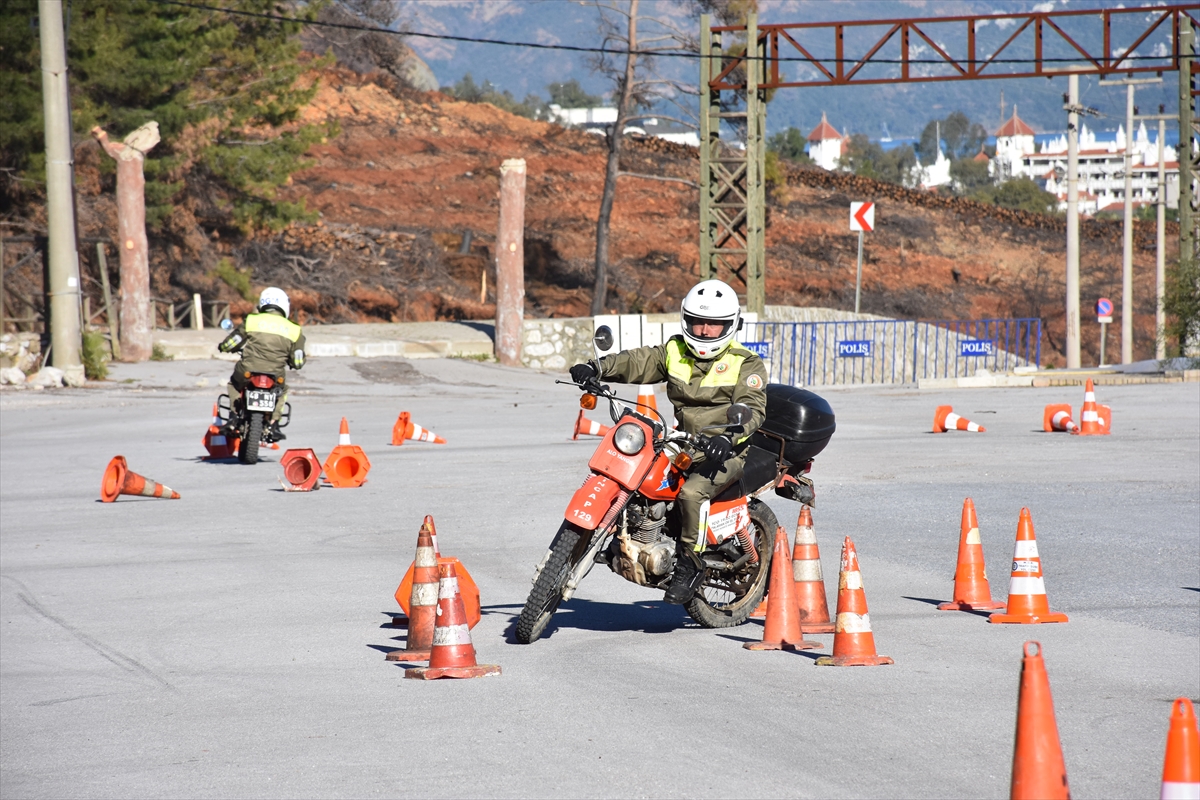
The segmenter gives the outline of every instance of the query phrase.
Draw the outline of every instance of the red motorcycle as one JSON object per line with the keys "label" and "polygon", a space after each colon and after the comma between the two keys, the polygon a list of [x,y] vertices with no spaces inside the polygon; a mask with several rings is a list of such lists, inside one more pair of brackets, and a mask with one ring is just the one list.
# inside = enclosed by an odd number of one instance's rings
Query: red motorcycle
{"label": "red motorcycle", "polygon": [[[597,562],[637,585],[663,590],[671,583],[681,525],[674,504],[695,452],[701,451],[707,433],[727,432],[737,439],[752,411],[741,403],[730,406],[726,423],[696,435],[668,428],[660,415],[615,396],[609,388],[594,381],[583,387],[582,408],[595,408],[598,398],[608,399],[615,424],[602,439],[589,462],[589,475],[571,499],[557,534],[536,569],[532,589],[517,622],[516,639],[529,644],[541,637],[560,603],[571,598],[584,577]],[[772,548],[778,522],[773,512],[758,496],[771,488],[782,497],[810,505],[816,503],[812,481],[806,476],[814,456],[823,450],[835,429],[834,413],[822,398],[806,390],[770,383],[765,422],[750,440],[743,475],[710,500],[702,559],[706,569],[701,587],[685,608],[694,621],[710,629],[743,624],[765,596]],[[612,333],[604,325],[595,333],[598,350],[611,349]]]}

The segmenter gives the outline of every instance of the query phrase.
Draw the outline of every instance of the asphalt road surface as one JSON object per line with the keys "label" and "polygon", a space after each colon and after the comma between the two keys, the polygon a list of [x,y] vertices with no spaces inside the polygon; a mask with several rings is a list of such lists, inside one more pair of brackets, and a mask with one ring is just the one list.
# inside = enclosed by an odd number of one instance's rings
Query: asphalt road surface
{"label": "asphalt road surface", "polygon": [[[4,797],[1007,797],[1022,642],[1036,638],[1044,647],[1071,788],[1076,798],[1157,797],[1170,702],[1200,696],[1200,384],[1102,387],[1099,399],[1114,408],[1114,435],[1086,438],[1039,432],[1043,404],[1082,401],[1079,389],[918,391],[882,388],[827,391],[839,429],[813,470],[819,496],[814,518],[833,609],[840,541],[850,534],[858,547],[878,650],[896,664],[877,668],[816,668],[812,652],[749,652],[740,644],[761,638],[760,622],[725,631],[702,630],[655,593],[595,569],[537,644],[518,646],[511,634],[534,572],[597,441],[569,441],[577,394],[547,374],[458,360],[314,360],[294,381],[288,445],[331,450],[343,415],[373,465],[363,488],[290,495],[279,490],[277,453],[255,467],[200,461],[200,443],[226,363],[188,362],[116,367],[110,389],[0,393],[0,794]],[[481,662],[502,665],[502,676],[468,681],[411,682],[383,654],[403,645],[403,631],[384,626],[425,514],[436,519],[442,553],[461,557],[481,589],[485,614],[472,634]],[[1052,609],[1070,615],[1069,624],[1000,627],[975,614],[937,611],[932,603],[951,598],[961,503],[969,495],[978,509],[993,595],[1003,599],[1019,509],[1032,509]],[[179,502],[124,497],[109,506],[98,501],[102,468],[117,453],[136,471],[182,492]],[[402,409],[450,444],[388,446],[391,426]],[[944,402],[988,428],[987,434],[929,434],[934,407]],[[798,505],[767,495],[784,527],[793,532]]]}

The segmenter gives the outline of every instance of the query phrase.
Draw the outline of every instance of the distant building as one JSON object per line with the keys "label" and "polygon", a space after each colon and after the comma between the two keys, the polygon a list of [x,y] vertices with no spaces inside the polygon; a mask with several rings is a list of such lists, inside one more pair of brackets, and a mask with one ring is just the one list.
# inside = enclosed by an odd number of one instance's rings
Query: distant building
{"label": "distant building", "polygon": [[[564,108],[556,104],[550,104],[550,120],[565,126],[577,128],[593,133],[603,135],[610,130],[617,117],[617,109],[612,107]],[[635,116],[628,119],[623,132],[627,134],[645,135],[695,147],[699,147],[699,137],[695,131],[679,124],[653,117],[639,117]]]}
{"label": "distant building", "polygon": [[827,170],[835,170],[842,155],[844,136],[828,123],[825,112],[823,112],[820,124],[808,135],[808,154],[817,165]]}
{"label": "distant building", "polygon": [[935,128],[935,139],[937,146],[937,150],[934,163],[929,165],[922,165],[918,163],[913,169],[913,176],[916,182],[921,188],[930,189],[935,189],[940,186],[949,185],[952,181],[950,174],[951,161],[945,155],[941,148],[940,129],[940,122]]}

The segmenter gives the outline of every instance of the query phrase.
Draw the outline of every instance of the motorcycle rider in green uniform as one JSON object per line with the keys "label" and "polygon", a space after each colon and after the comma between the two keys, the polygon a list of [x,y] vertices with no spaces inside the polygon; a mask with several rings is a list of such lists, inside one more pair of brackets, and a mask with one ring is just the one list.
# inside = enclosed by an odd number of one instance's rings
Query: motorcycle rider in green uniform
{"label": "motorcycle rider in green uniform", "polygon": [[741,432],[712,435],[704,439],[702,456],[696,459],[677,498],[681,532],[673,578],[663,599],[669,604],[687,604],[701,584],[705,568],[699,554],[704,550],[710,500],[743,475],[748,439],[765,420],[767,371],[760,357],[733,340],[741,325],[740,308],[735,290],[720,280],[705,280],[692,288],[681,303],[682,336],[673,336],[664,344],[627,350],[571,367],[570,375],[578,385],[594,379],[639,384],[667,383],[667,395],[674,408],[677,427],[691,434],[701,434],[706,427],[727,425],[727,409],[734,403],[744,403],[754,413]]}
{"label": "motorcycle rider in green uniform", "polygon": [[255,313],[250,314],[217,347],[223,353],[241,353],[241,358],[235,366],[229,382],[228,393],[231,410],[235,408],[249,382],[251,373],[271,374],[284,389],[272,415],[270,427],[264,433],[264,439],[271,442],[280,441],[286,438],[278,426],[287,398],[285,379],[285,366],[299,371],[305,363],[305,338],[300,326],[289,320],[290,302],[286,292],[276,287],[268,287],[261,293]]}

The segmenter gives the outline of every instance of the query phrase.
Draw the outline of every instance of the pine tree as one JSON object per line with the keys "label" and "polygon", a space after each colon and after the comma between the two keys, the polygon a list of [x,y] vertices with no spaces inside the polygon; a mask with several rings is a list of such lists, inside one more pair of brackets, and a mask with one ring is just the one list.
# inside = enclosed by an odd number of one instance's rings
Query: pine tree
{"label": "pine tree", "polygon": [[[309,216],[302,203],[279,202],[276,193],[294,171],[304,166],[303,153],[327,131],[297,123],[298,113],[317,87],[296,85],[306,66],[298,62],[300,20],[312,18],[324,3],[320,0],[292,8],[266,0],[231,0],[223,4],[227,9],[271,16],[292,15],[283,20],[175,6],[148,0],[90,0],[69,6],[67,38],[74,140],[79,141],[96,124],[118,139],[149,120],[158,121],[163,141],[146,160],[147,223],[156,228],[171,214],[186,188],[194,199],[194,212],[215,222],[230,218],[245,229],[281,227],[291,220]],[[37,0],[8,0],[0,6],[0,119],[0,168],[8,178],[0,195],[0,210],[26,200],[45,176]]]}

